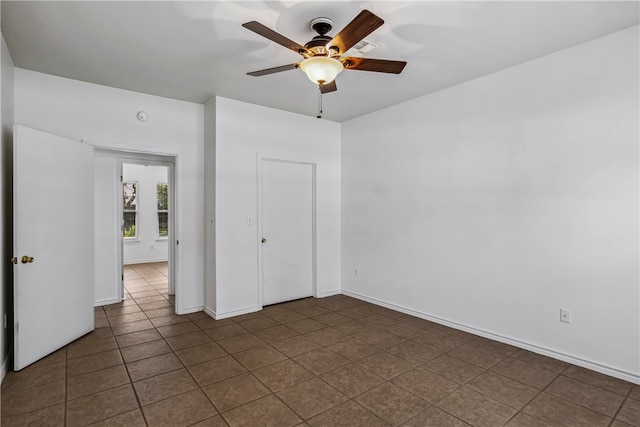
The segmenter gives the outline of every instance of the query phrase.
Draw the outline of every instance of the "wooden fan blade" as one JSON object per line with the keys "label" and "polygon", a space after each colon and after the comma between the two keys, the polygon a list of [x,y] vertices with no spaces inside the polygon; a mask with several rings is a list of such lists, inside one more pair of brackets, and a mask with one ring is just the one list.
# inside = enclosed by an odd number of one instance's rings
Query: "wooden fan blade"
{"label": "wooden fan blade", "polygon": [[352,47],[383,24],[384,22],[382,19],[371,12],[365,9],[335,36],[328,45],[330,47],[337,47],[339,50],[339,54],[344,54]]}
{"label": "wooden fan blade", "polygon": [[253,76],[255,77],[262,76],[266,75],[294,69],[298,67],[298,63],[293,63],[295,64],[291,64],[265,69],[247,73],[247,75]]}
{"label": "wooden fan blade", "polygon": [[296,42],[291,40],[284,36],[256,21],[252,21],[242,24],[242,26],[266,38],[291,50],[297,53],[306,52],[306,48]]}
{"label": "wooden fan blade", "polygon": [[320,90],[322,94],[324,94],[332,92],[337,91],[337,86],[335,82],[335,80],[331,81],[333,82],[322,84]]}
{"label": "wooden fan blade", "polygon": [[350,69],[366,71],[379,72],[398,74],[402,72],[407,63],[404,61],[400,61],[376,59],[355,57],[346,57],[341,59],[345,69]]}

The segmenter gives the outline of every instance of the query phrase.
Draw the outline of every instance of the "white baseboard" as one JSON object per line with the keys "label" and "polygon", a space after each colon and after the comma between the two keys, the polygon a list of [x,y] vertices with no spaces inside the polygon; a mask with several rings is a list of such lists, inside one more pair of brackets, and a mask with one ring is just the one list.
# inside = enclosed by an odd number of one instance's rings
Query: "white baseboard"
{"label": "white baseboard", "polygon": [[142,260],[126,261],[122,263],[125,265],[145,264],[147,263],[167,262],[168,262],[168,258],[161,258],[159,259],[150,259]]}
{"label": "white baseboard", "polygon": [[184,309],[178,314],[183,315],[194,313],[196,312],[203,311],[203,306],[195,306],[188,308]]}
{"label": "white baseboard", "polygon": [[334,290],[320,293],[315,297],[317,298],[323,298],[336,295],[342,294],[342,292],[339,288],[338,290]]}
{"label": "white baseboard", "polygon": [[109,298],[111,299],[106,299],[98,300],[94,301],[94,307],[106,305],[114,304],[122,302],[123,301],[118,298]]}
{"label": "white baseboard", "polygon": [[9,361],[11,360],[11,356],[13,353],[13,347],[10,347],[5,358],[2,362],[2,364],[0,370],[0,384],[1,384],[9,368]]}
{"label": "white baseboard", "polygon": [[374,304],[453,328],[496,341],[566,362],[575,365],[636,384],[640,384],[640,374],[624,371],[553,350],[515,339],[492,333],[487,331],[434,316],[398,305],[392,304],[356,293],[351,291],[341,290],[342,294]]}
{"label": "white baseboard", "polygon": [[262,310],[262,307],[258,306],[251,306],[253,307],[248,307],[236,310],[218,313],[206,307],[204,309],[205,313],[206,313],[215,319],[219,320],[240,315],[255,312]]}
{"label": "white baseboard", "polygon": [[211,309],[205,306],[203,309],[203,312],[209,316],[214,319],[216,319],[216,312]]}

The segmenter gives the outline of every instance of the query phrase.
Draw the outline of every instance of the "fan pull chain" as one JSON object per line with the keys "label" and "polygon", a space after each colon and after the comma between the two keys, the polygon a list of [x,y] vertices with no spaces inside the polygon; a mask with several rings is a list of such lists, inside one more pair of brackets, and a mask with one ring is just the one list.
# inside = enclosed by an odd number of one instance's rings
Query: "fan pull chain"
{"label": "fan pull chain", "polygon": [[318,119],[322,118],[323,109],[322,108],[322,84],[319,84],[319,88],[318,107],[318,113],[317,117]]}

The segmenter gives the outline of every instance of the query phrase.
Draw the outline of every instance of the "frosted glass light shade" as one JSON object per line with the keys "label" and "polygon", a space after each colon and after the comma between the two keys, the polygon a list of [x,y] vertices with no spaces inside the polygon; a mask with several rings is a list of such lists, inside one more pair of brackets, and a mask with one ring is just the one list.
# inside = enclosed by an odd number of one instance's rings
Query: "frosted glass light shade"
{"label": "frosted glass light shade", "polygon": [[300,65],[300,69],[304,72],[311,81],[317,84],[323,83],[329,83],[335,79],[336,77],[344,68],[341,62],[336,59],[328,57],[318,56],[320,57],[313,57],[305,59]]}

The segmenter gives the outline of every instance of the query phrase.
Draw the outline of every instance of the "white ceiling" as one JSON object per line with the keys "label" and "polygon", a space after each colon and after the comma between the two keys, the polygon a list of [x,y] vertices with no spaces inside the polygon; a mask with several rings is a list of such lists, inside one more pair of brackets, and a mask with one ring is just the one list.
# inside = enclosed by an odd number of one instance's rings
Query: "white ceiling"
{"label": "white ceiling", "polygon": [[366,39],[382,45],[365,57],[408,61],[408,65],[400,75],[347,70],[336,79],[339,90],[324,96],[324,119],[341,121],[392,105],[537,58],[639,24],[639,2],[587,1],[512,2],[456,1],[433,2],[369,1],[275,1],[123,2],[109,1],[35,2],[2,0],[2,31],[16,66],[58,76],[182,100],[203,103],[216,95],[308,115],[316,115],[318,90],[298,69],[261,77],[246,76],[247,72],[300,61],[298,55],[241,27],[241,23],[256,20],[303,45],[315,35],[309,28],[310,19],[322,16],[335,20],[333,36],[363,9],[368,9],[385,20],[385,24]]}

